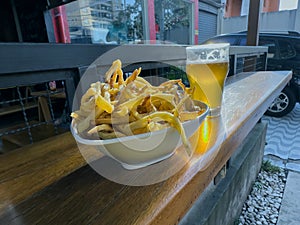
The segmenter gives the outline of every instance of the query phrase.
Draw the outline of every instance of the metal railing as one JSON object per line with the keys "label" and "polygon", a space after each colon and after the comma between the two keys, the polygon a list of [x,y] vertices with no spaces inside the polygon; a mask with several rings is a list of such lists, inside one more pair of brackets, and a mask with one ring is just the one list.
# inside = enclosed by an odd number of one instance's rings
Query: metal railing
{"label": "metal railing", "polygon": [[[53,131],[54,135],[59,133],[59,127],[69,127],[70,118],[69,117],[68,104],[65,90],[62,88],[50,91],[48,82],[44,82],[39,84],[38,83],[40,89],[34,92],[34,86],[18,86],[0,90],[0,117],[1,121],[0,130],[0,138],[6,142],[13,139],[11,138],[4,138],[4,136],[11,137],[20,133],[22,134],[22,141],[17,143],[27,143],[31,144],[40,138],[33,138],[40,134],[33,135],[33,130],[40,126],[45,125],[53,127]],[[55,96],[60,96],[60,101],[55,100]],[[58,106],[61,102],[64,106]]]}
{"label": "metal railing", "polygon": [[266,70],[267,66],[267,57],[268,47],[260,46],[231,46],[230,49],[230,67],[229,76],[242,72],[257,71],[262,71]]}

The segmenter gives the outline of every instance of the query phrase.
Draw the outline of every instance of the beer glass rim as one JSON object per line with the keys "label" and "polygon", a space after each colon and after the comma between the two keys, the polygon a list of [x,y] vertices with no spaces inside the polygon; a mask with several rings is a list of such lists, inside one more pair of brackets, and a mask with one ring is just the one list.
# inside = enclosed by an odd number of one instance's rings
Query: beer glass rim
{"label": "beer glass rim", "polygon": [[227,48],[231,45],[228,43],[212,43],[210,44],[204,44],[198,45],[188,46],[187,49],[216,49]]}

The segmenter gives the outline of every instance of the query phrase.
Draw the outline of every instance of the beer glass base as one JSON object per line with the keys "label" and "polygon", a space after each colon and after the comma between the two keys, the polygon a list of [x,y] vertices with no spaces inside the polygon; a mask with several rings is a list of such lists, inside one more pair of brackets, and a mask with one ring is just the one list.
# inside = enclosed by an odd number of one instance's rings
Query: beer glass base
{"label": "beer glass base", "polygon": [[211,107],[208,115],[208,117],[216,117],[220,116],[221,112],[221,107],[216,107],[218,108],[214,108],[212,109]]}

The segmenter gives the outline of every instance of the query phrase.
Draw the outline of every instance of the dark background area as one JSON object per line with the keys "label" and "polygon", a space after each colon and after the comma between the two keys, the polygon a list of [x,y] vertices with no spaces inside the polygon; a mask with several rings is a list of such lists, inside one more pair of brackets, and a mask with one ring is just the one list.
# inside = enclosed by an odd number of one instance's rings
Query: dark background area
{"label": "dark background area", "polygon": [[65,1],[57,0],[2,0],[0,4],[0,42],[35,42],[46,43],[53,39],[49,36],[49,30],[47,35],[46,24],[52,22],[50,17],[47,16],[48,10],[60,5],[68,3],[73,1],[67,0]]}

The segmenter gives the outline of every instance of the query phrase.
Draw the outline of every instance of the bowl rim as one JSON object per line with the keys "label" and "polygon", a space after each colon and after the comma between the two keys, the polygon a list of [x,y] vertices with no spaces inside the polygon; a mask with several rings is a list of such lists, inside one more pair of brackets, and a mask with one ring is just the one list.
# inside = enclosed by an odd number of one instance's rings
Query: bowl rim
{"label": "bowl rim", "polygon": [[[153,135],[154,132],[156,136],[157,135],[162,134],[169,131],[169,130],[173,130],[177,132],[177,130],[171,126],[157,131],[144,133],[136,135],[132,135],[123,137],[116,137],[116,138],[101,140],[103,139],[96,140],[83,138],[79,135],[75,126],[75,121],[73,118],[70,127],[71,132],[73,136],[79,143],[89,145],[95,146],[98,145],[104,145],[117,143],[123,141],[128,141],[133,140],[137,138],[143,139]],[[204,112],[202,113],[194,119],[183,122],[182,125],[184,126],[194,121],[199,119],[204,120],[205,118],[208,114],[209,110],[209,106],[205,103],[201,101],[196,100],[192,100],[198,103],[196,104],[200,104],[201,108],[204,108]]]}

